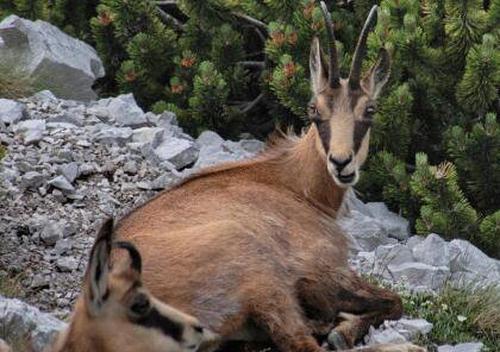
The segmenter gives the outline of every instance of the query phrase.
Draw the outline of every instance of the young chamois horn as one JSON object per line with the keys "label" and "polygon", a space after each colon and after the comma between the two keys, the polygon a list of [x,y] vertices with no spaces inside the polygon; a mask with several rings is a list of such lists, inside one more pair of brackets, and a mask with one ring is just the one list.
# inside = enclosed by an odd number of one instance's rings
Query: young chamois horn
{"label": "young chamois horn", "polygon": [[[201,346],[200,351],[213,351],[224,342],[236,340],[252,341],[263,337],[271,340],[281,352],[324,352],[313,336],[327,333],[333,327],[329,340],[336,349],[349,349],[366,334],[371,325],[378,325],[386,319],[398,319],[402,314],[402,302],[396,294],[365,282],[348,267],[348,245],[345,237],[335,224],[335,217],[347,189],[357,182],[360,168],[367,156],[370,130],[376,99],[389,76],[390,58],[386,50],[381,48],[378,60],[365,77],[361,78],[361,65],[366,49],[367,35],[375,23],[377,7],[371,9],[358,41],[349,77],[341,80],[331,17],[322,2],[329,40],[329,62],[324,62],[318,39],[313,39],[310,57],[310,68],[313,96],[309,105],[310,127],[302,137],[289,136],[276,141],[264,153],[252,160],[228,164],[204,170],[173,188],[163,192],[119,221],[116,230],[120,238],[135,243],[144,256],[143,281],[157,298],[199,319],[202,324],[217,334],[216,341]],[[363,351],[425,351],[419,347],[409,344],[368,347]]]}
{"label": "young chamois horn", "polygon": [[[140,253],[130,242],[113,242],[113,221],[110,219],[105,222],[100,231],[91,252],[84,283],[83,293],[77,302],[68,328],[60,333],[55,343],[48,351],[55,352],[196,352],[204,339],[210,339],[211,333],[200,325],[198,320],[158,300],[143,286],[141,276],[142,261]],[[112,248],[124,250],[129,255],[117,265],[109,267]]]}

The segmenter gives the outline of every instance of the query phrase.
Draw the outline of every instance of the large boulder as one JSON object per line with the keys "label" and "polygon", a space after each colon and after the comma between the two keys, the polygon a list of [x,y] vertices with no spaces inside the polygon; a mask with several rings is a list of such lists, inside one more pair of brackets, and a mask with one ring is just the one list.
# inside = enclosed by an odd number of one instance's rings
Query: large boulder
{"label": "large boulder", "polygon": [[57,332],[66,327],[66,324],[47,313],[43,313],[36,308],[25,303],[17,299],[11,299],[0,296],[0,331],[7,333],[11,338],[14,335],[20,338],[28,336],[33,346],[33,352],[41,352],[52,340]]}
{"label": "large boulder", "polygon": [[66,34],[54,26],[46,22],[38,20],[33,22],[11,14],[0,23],[0,64],[14,67],[31,78],[36,86],[42,86],[48,89],[61,98],[86,101],[95,99],[96,95],[91,88],[96,79],[105,76],[104,67],[95,50],[89,45]]}

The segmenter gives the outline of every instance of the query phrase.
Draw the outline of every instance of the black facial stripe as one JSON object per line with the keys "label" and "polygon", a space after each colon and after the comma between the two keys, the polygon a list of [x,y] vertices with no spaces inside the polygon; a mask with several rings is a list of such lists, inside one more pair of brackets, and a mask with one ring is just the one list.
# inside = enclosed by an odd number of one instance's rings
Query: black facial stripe
{"label": "black facial stripe", "polygon": [[328,155],[329,150],[329,146],[331,135],[330,127],[329,125],[329,121],[324,121],[320,120],[322,121],[315,121],[316,126],[318,130],[319,136],[325,151]]}
{"label": "black facial stripe", "polygon": [[147,315],[133,320],[134,324],[140,325],[147,328],[155,328],[160,330],[164,334],[172,338],[177,341],[182,341],[182,337],[184,329],[182,325],[160,314],[157,309],[153,307]]}
{"label": "black facial stripe", "polygon": [[357,121],[355,122],[354,131],[354,149],[355,153],[357,153],[366,134],[368,130],[371,126],[371,122],[366,120],[360,120],[362,121]]}

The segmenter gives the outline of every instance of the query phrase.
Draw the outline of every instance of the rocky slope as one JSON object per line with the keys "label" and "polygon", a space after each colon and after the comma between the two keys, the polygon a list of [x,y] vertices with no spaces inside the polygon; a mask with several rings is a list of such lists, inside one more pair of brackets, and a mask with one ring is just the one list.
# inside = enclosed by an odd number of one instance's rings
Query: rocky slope
{"label": "rocky slope", "polygon": [[[211,164],[250,157],[263,148],[263,143],[256,140],[225,141],[214,132],[206,131],[196,140],[183,132],[172,113],[155,114],[142,112],[130,94],[87,103],[57,99],[47,90],[19,101],[0,99],[0,142],[8,147],[8,152],[0,167],[0,278],[16,278],[22,287],[17,294],[25,301],[53,315],[47,315],[19,301],[0,298],[0,325],[16,324],[16,330],[31,332],[37,351],[62,324],[52,316],[65,318],[77,294],[96,227],[103,218],[111,215],[118,216],[149,198],[158,191],[174,184],[195,170]],[[426,238],[409,235],[407,221],[388,210],[383,203],[364,204],[351,194],[346,203],[346,211],[340,222],[352,240],[352,265],[360,271],[393,283],[403,284],[410,290],[438,290],[448,283],[455,285],[484,285],[500,283],[500,264],[464,240],[447,242],[434,233]],[[367,343],[392,342],[409,339],[432,328],[431,324],[417,320],[388,323],[379,330],[372,330],[367,337]]]}

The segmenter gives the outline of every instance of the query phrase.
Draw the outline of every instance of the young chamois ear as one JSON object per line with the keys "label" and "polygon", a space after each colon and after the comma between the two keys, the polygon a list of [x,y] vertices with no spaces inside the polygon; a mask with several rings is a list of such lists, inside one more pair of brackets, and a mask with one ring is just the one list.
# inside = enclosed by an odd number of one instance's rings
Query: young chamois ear
{"label": "young chamois ear", "polygon": [[372,99],[376,99],[379,95],[382,89],[389,79],[391,62],[390,61],[390,56],[385,48],[381,48],[378,55],[377,61],[367,74],[363,79],[361,83],[364,90],[370,95]]}
{"label": "young chamois ear", "polygon": [[90,257],[87,269],[85,282],[84,293],[85,300],[88,313],[92,317],[98,316],[109,293],[108,286],[108,278],[110,270],[110,257],[112,248],[113,234],[113,219],[106,220],[99,231],[97,238],[91,250]]}
{"label": "young chamois ear", "polygon": [[311,87],[313,94],[317,95],[320,92],[326,87],[328,80],[328,76],[327,69],[324,62],[319,40],[317,37],[314,37],[312,43],[310,53],[309,66],[311,78]]}

